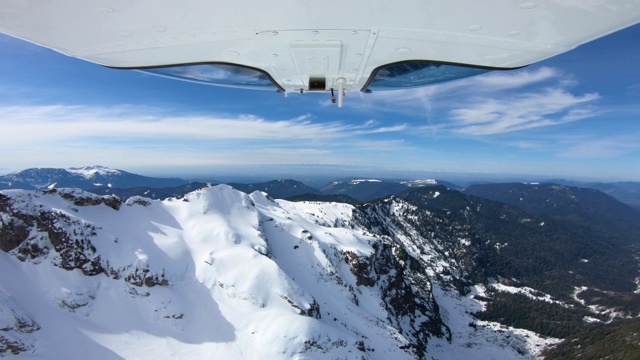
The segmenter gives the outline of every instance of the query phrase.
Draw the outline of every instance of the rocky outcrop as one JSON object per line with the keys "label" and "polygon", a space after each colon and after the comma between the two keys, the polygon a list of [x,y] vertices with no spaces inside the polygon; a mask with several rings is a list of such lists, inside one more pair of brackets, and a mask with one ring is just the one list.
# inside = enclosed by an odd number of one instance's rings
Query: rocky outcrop
{"label": "rocky outcrop", "polygon": [[[18,260],[38,263],[48,258],[55,265],[66,270],[78,269],[88,276],[103,274],[118,279],[122,278],[132,285],[140,287],[167,286],[169,282],[163,272],[158,273],[150,270],[147,266],[128,266],[117,268],[112,267],[108,261],[103,261],[92,242],[100,228],[57,209],[47,209],[42,206],[29,203],[29,199],[40,196],[57,196],[70,202],[70,209],[73,214],[73,206],[94,206],[105,205],[116,211],[120,208],[121,202],[117,197],[107,196],[98,196],[75,189],[51,190],[27,193],[22,204],[15,204],[13,199],[0,193],[0,222],[0,250],[12,253]],[[144,206],[150,205],[137,198],[135,203]]]}
{"label": "rocky outcrop", "polygon": [[418,207],[399,198],[393,197],[387,200],[361,206],[355,215],[358,222],[380,236],[388,236],[416,257],[420,258],[431,275],[440,283],[446,286],[454,288],[462,294],[467,294],[468,286],[486,279],[483,269],[477,267],[477,245],[483,241],[470,231],[469,225],[462,221],[457,221],[450,212],[444,215]]}
{"label": "rocky outcrop", "polygon": [[0,250],[7,251],[12,250],[21,244],[29,235],[29,226],[27,225],[34,221],[33,217],[13,210],[11,198],[3,194],[0,194],[0,211],[3,215],[0,219]]}
{"label": "rocky outcrop", "polygon": [[39,330],[41,326],[28,315],[23,312],[21,306],[10,296],[0,289],[0,357],[6,355],[16,355],[25,352],[30,351],[34,349],[34,342],[31,334]]}
{"label": "rocky outcrop", "polygon": [[166,279],[164,271],[159,274],[152,271],[146,266],[140,267],[128,266],[120,269],[109,267],[108,273],[112,278],[117,279],[123,278],[127,283],[139,287],[167,286],[171,283]]}
{"label": "rocky outcrop", "polygon": [[31,212],[9,206],[4,206],[2,227],[0,227],[0,242],[4,251],[10,251],[21,261],[33,260],[37,262],[49,255],[52,249],[57,256],[51,260],[58,266],[67,270],[79,269],[86,275],[92,276],[103,273],[104,269],[100,261],[100,256],[96,254],[96,250],[89,238],[96,235],[96,230],[95,226],[80,221],[60,212],[46,210],[40,207],[33,208]]}
{"label": "rocky outcrop", "polygon": [[[60,191],[60,197],[66,200],[72,201],[75,206],[95,206],[103,204],[115,210],[118,210],[122,204],[122,202],[118,197],[114,196],[98,196],[91,194],[87,193],[83,191],[72,189],[64,189],[64,191]],[[56,189],[51,189],[45,193],[55,193],[58,191]]]}
{"label": "rocky outcrop", "polygon": [[382,237],[380,242],[373,245],[375,252],[369,256],[359,256],[353,252],[345,251],[344,255],[345,259],[356,279],[358,286],[376,287],[380,290],[385,308],[388,314],[388,321],[410,340],[410,344],[405,347],[415,353],[418,358],[424,357],[429,337],[444,337],[451,342],[451,333],[440,317],[438,305],[433,297],[430,279],[426,275],[426,266],[420,259],[410,256],[402,245],[387,237]]}

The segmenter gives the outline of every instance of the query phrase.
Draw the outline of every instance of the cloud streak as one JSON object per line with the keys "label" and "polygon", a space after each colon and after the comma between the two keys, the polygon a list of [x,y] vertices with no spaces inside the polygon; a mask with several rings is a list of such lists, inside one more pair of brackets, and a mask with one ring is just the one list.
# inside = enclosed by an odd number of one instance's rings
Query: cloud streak
{"label": "cloud streak", "polygon": [[601,98],[598,94],[594,93],[577,96],[560,89],[548,89],[541,93],[531,93],[504,99],[477,99],[471,104],[461,108],[450,111],[450,117],[453,122],[453,131],[460,134],[477,136],[484,135],[492,135],[517,131],[546,126],[558,125],[587,118],[594,116],[598,112],[590,108],[578,107]]}
{"label": "cloud streak", "polygon": [[499,71],[493,72],[486,75],[469,79],[470,84],[466,86],[472,85],[477,86],[488,87],[494,91],[517,88],[528,86],[549,80],[552,80],[561,76],[561,72],[556,69],[548,67],[541,67],[534,70],[529,70],[505,71],[507,72]]}
{"label": "cloud streak", "polygon": [[[521,131],[536,128],[555,126],[592,117],[602,113],[594,104],[601,98],[598,93],[574,94],[569,90],[578,84],[572,75],[555,68],[543,66],[536,68],[508,71],[495,71],[486,74],[428,87],[407,90],[373,93],[372,100],[367,103],[369,111],[383,111],[387,107],[396,109],[401,106],[404,113],[424,118],[430,123],[419,127],[434,136],[436,131],[441,134],[448,133],[454,136],[488,136]],[[391,102],[396,106],[390,107]]]}
{"label": "cloud streak", "polygon": [[[315,123],[305,116],[286,120],[268,120],[251,115],[240,115],[236,117],[205,116],[199,115],[170,116],[159,114],[158,109],[139,109],[128,107],[105,108],[82,106],[15,106],[0,108],[0,112],[4,114],[3,119],[3,144],[20,143],[27,141],[42,141],[46,142],[66,140],[87,137],[112,137],[146,139],[153,138],[211,140],[289,140],[332,139],[346,137],[359,130],[359,126],[337,123]],[[384,128],[370,129],[369,132],[388,131]]]}
{"label": "cloud streak", "polygon": [[[114,158],[125,166],[136,163],[157,164],[254,164],[331,163],[342,164],[349,160],[367,161],[367,150],[373,149],[391,151],[400,146],[405,147],[404,142],[378,138],[374,134],[402,133],[409,127],[405,124],[392,125],[369,121],[358,123],[330,122],[317,122],[309,114],[288,119],[269,120],[253,115],[222,116],[193,114],[170,115],[164,109],[127,106],[106,107],[51,105],[47,106],[0,106],[0,112],[3,116],[0,138],[0,152],[8,166],[14,157],[18,163],[33,161],[42,167],[48,163],[67,163],[70,158],[86,158],[87,163],[112,163]],[[20,159],[10,154],[21,154]]]}
{"label": "cloud streak", "polygon": [[541,67],[533,70],[528,69],[490,72],[485,74],[435,85],[404,90],[375,92],[365,98],[364,108],[371,108],[377,111],[383,111],[387,109],[397,110],[397,106],[389,106],[390,104],[403,106],[411,109],[424,108],[425,103],[433,102],[436,108],[441,104],[447,105],[459,98],[466,98],[480,94],[486,96],[507,90],[526,87],[561,77],[563,73],[556,69],[548,67]]}

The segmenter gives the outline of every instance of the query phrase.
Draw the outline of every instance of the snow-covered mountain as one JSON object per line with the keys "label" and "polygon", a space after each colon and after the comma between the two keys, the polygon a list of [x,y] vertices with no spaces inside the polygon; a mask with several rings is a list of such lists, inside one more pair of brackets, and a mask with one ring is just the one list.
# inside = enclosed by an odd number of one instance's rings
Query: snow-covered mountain
{"label": "snow-covered mountain", "polygon": [[[135,196],[124,202],[115,197],[101,197],[74,188],[43,191],[7,190],[0,192],[0,272],[0,355],[19,354],[28,359],[85,358],[88,354],[97,359],[221,358],[276,359],[463,359],[530,359],[547,341],[531,332],[475,319],[472,314],[485,308],[486,287],[469,285],[461,292],[453,278],[469,278],[461,270],[466,260],[445,257],[454,250],[408,226],[417,220],[416,205],[394,198],[360,208],[338,203],[291,202],[273,199],[261,192],[246,194],[221,184],[193,192],[183,197],[159,201]],[[461,238],[455,242],[458,248],[468,240]]]}
{"label": "snow-covered mountain", "polygon": [[188,183],[187,181],[175,178],[156,178],[143,176],[126,172],[127,171],[112,169],[102,166],[97,165],[78,168],[58,169],[60,168],[32,168],[2,176],[0,176],[0,189],[39,189],[72,187],[87,190],[98,188],[113,188],[156,187],[156,188],[178,186]]}

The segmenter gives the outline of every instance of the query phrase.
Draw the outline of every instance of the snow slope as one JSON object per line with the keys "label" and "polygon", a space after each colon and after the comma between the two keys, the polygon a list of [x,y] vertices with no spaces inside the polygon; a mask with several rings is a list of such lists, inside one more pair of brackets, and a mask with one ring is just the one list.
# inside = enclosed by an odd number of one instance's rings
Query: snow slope
{"label": "snow slope", "polygon": [[[258,191],[247,195],[223,184],[193,192],[180,199],[156,201],[134,196],[125,203],[73,189],[42,191],[8,190],[0,192],[0,237],[7,252],[0,252],[0,356],[16,353],[27,359],[86,358],[88,354],[97,359],[211,359],[371,359],[456,358],[474,353],[476,358],[530,358],[527,340],[520,337],[516,345],[505,344],[513,330],[492,328],[489,323],[480,334],[470,331],[471,309],[479,303],[431,283],[423,262],[387,237],[375,235],[353,222],[353,206],[334,203],[297,203],[275,200]],[[7,238],[23,238],[18,246],[8,245]]]}

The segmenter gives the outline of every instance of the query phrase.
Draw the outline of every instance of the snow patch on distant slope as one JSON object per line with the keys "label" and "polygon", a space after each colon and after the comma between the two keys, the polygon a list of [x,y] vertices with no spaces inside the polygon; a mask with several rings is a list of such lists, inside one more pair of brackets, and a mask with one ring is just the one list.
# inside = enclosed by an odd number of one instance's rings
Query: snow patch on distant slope
{"label": "snow patch on distant slope", "polygon": [[78,175],[88,180],[89,179],[95,178],[96,174],[104,176],[110,176],[119,175],[122,173],[118,170],[112,169],[104,166],[97,165],[93,166],[87,166],[79,168],[72,167],[65,170],[72,174]]}
{"label": "snow patch on distant slope", "polygon": [[407,186],[412,187],[430,186],[438,184],[437,180],[433,179],[424,179],[422,180],[401,181],[400,183]]}
{"label": "snow patch on distant slope", "polygon": [[383,182],[381,180],[373,179],[359,179],[355,180],[351,180],[350,183],[350,184],[355,185],[365,182],[379,183]]}

